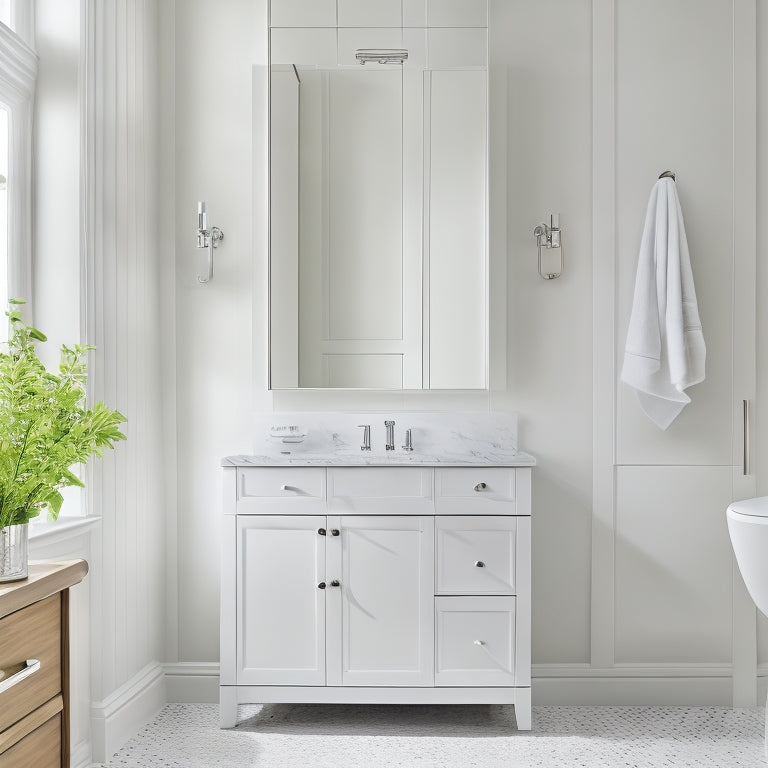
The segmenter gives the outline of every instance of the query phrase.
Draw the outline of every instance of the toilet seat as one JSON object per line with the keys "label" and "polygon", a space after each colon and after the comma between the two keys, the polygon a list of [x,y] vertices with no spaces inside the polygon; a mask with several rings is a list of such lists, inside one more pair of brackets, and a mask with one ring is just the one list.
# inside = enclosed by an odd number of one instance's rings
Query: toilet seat
{"label": "toilet seat", "polygon": [[768,496],[764,496],[735,502],[729,505],[728,511],[737,514],[758,517],[768,518]]}

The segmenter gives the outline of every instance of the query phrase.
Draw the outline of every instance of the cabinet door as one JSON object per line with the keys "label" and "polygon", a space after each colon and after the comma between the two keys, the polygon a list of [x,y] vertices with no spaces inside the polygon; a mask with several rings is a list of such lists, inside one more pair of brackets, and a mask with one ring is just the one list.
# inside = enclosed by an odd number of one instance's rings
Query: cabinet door
{"label": "cabinet door", "polygon": [[325,578],[325,536],[318,532],[326,526],[325,516],[255,516],[238,516],[238,572],[237,595],[238,634],[237,651],[237,683],[267,685],[325,685],[325,590],[318,586]]}
{"label": "cabinet door", "polygon": [[427,516],[378,517],[366,516],[329,517],[329,530],[338,529],[342,535],[328,537],[328,584],[338,579],[340,587],[329,587],[327,596],[328,624],[328,684],[350,686],[432,686],[434,678],[434,518]]}

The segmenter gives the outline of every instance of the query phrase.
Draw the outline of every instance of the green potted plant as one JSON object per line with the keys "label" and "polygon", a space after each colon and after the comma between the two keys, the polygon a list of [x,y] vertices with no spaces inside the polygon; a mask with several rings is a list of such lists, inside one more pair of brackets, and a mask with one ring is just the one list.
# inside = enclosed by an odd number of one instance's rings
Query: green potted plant
{"label": "green potted plant", "polygon": [[24,300],[12,299],[6,315],[9,321],[9,341],[0,348],[0,583],[27,578],[27,561],[28,521],[45,510],[56,520],[63,500],[60,490],[68,486],[84,486],[72,470],[73,465],[84,462],[93,454],[100,456],[117,441],[126,438],[117,428],[126,418],[99,401],[91,408],[85,407],[87,368],[85,358],[90,346],[62,346],[59,374],[50,373],[38,358],[34,343],[47,341],[45,335],[24,322],[19,306]]}

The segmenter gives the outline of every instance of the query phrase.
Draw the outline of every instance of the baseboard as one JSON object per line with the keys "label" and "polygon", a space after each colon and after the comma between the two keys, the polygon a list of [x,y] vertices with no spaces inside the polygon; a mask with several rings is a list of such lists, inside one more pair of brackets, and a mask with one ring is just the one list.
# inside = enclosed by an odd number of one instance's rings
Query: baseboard
{"label": "baseboard", "polygon": [[91,754],[91,744],[87,741],[82,741],[72,747],[70,755],[70,768],[88,768],[92,765]]}
{"label": "baseboard", "polygon": [[162,708],[166,701],[165,674],[162,664],[152,661],[124,684],[102,701],[91,703],[91,731],[93,758],[94,762],[106,762],[112,755]]}
{"label": "baseboard", "polygon": [[219,663],[189,662],[178,662],[163,664],[166,683],[167,702],[196,703],[219,703]]}
{"label": "baseboard", "polygon": [[[731,665],[626,665],[606,669],[594,668],[587,664],[534,664],[532,670],[533,703],[541,705],[642,706],[683,705],[688,706],[731,706],[732,696]],[[165,663],[167,700],[173,702],[196,703],[217,703],[219,699],[218,663]],[[765,699],[768,677],[760,677],[758,681],[758,694],[760,703]],[[761,668],[761,673],[768,676],[768,668]]]}
{"label": "baseboard", "polygon": [[533,704],[541,705],[640,706],[731,706],[732,698],[731,665],[626,665],[603,669],[584,664],[563,665],[533,664],[532,674]]}

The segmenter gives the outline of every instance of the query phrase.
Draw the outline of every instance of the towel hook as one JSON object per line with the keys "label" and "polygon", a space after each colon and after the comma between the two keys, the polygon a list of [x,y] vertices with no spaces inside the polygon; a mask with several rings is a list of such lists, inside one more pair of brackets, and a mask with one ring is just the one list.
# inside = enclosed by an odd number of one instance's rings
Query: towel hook
{"label": "towel hook", "polygon": [[674,172],[670,170],[666,170],[661,173],[658,178],[661,179],[666,177],[670,178],[674,181],[676,181],[676,176]]}

